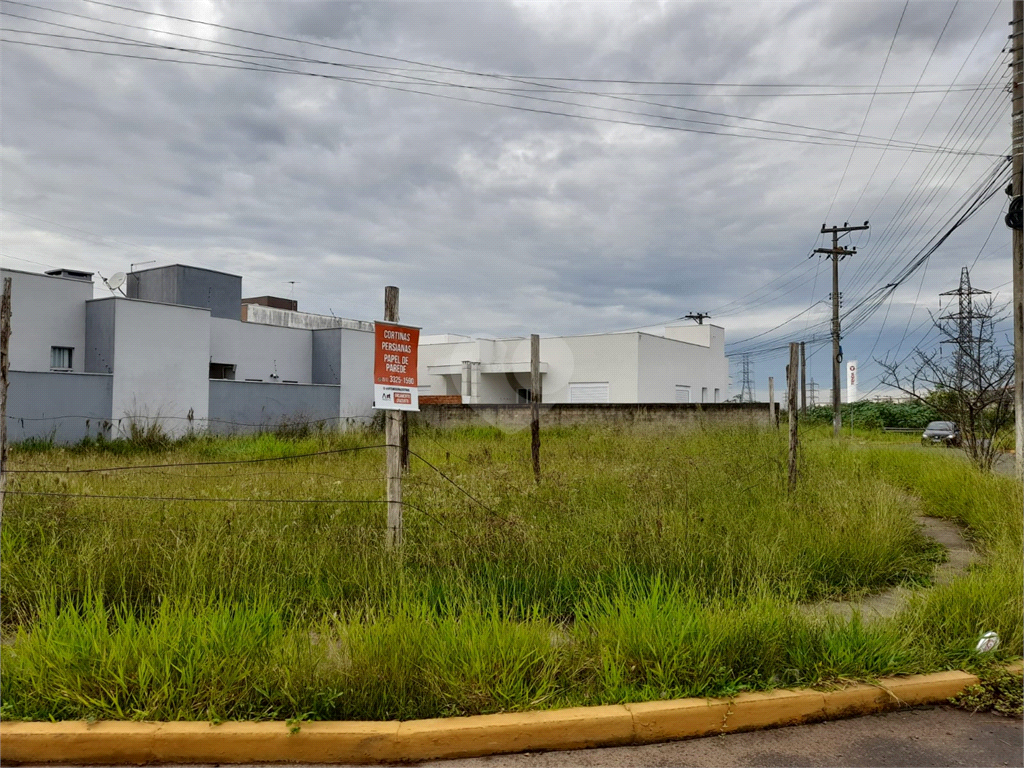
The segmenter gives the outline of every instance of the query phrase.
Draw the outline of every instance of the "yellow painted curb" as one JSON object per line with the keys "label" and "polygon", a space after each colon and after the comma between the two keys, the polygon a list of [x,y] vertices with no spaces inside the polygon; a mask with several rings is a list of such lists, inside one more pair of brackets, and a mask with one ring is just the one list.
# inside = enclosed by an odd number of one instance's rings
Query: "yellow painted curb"
{"label": "yellow painted curb", "polygon": [[[371,764],[533,751],[651,743],[824,720],[924,704],[943,702],[979,680],[974,675],[956,671],[884,679],[875,685],[859,684],[837,691],[789,690],[742,694],[730,699],[689,699],[532,712],[399,722],[304,722],[295,734],[282,722],[232,722],[216,725],[203,722],[136,723],[126,722],[0,722],[0,758],[5,763],[35,763],[94,764],[302,762]],[[1022,671],[1021,661],[1007,667],[1012,672]]]}

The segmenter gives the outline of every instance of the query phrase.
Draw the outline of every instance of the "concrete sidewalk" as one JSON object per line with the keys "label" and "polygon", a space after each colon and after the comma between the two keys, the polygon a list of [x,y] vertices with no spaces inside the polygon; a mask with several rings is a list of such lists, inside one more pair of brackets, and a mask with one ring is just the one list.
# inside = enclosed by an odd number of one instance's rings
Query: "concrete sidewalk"
{"label": "concrete sidewalk", "polygon": [[777,729],[734,734],[654,745],[498,756],[424,763],[437,768],[472,768],[574,766],[604,766],[622,768],[637,766],[688,766],[706,768],[720,766],[1024,766],[1024,722],[990,714],[973,714],[949,707],[930,707],[851,719]]}

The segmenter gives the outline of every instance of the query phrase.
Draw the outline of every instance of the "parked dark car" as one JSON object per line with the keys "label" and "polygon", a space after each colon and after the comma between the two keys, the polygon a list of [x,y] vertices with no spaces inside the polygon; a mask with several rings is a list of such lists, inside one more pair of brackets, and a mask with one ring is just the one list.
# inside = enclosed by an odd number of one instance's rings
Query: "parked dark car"
{"label": "parked dark car", "polygon": [[961,436],[958,427],[954,422],[944,421],[935,421],[929,423],[923,432],[921,440],[923,445],[930,445],[941,444],[950,447],[955,447],[960,445]]}

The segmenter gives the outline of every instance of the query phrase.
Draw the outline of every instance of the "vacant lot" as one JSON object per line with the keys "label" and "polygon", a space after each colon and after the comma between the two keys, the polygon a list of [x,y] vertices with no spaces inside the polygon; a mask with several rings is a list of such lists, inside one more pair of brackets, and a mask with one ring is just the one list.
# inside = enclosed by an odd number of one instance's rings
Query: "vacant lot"
{"label": "vacant lot", "polygon": [[[12,460],[13,474],[3,522],[0,585],[4,718],[183,719],[286,718],[373,719],[424,717],[701,695],[983,664],[971,651],[982,631],[997,630],[1003,640],[997,659],[1022,655],[1021,488],[1007,477],[985,476],[944,451],[907,451],[889,442],[805,435],[800,489],[787,494],[784,439],[775,432],[577,429],[544,433],[544,481],[533,483],[527,433],[414,431],[412,467],[406,479],[405,545],[396,553],[384,549],[383,437],[370,433],[295,438],[259,437],[16,450]],[[920,534],[912,516],[923,513],[957,520],[986,555],[982,566],[948,586],[924,590],[901,615],[870,625],[802,614],[799,603],[878,591],[900,583],[924,587],[943,550]]]}

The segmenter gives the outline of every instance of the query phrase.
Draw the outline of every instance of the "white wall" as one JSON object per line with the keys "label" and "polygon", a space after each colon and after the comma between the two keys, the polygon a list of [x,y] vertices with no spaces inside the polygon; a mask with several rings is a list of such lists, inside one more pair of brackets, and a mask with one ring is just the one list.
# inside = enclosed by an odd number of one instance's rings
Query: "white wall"
{"label": "white wall", "polygon": [[340,406],[339,413],[343,427],[345,419],[367,420],[372,419],[374,350],[375,333],[345,328],[340,330],[341,353],[340,358]]}
{"label": "white wall", "polygon": [[312,362],[312,330],[307,330],[244,322],[237,320],[221,318],[210,318],[210,362],[236,365],[236,380],[258,379],[264,382],[281,383],[288,381],[303,384],[311,384]]}
{"label": "white wall", "polygon": [[724,357],[712,347],[706,347],[641,333],[639,343],[639,403],[676,403],[676,385],[688,385],[690,389],[690,402],[701,403],[702,388],[707,388],[707,402],[714,402],[714,388],[720,389],[720,401],[724,401],[727,382],[727,362],[723,364]]}
{"label": "white wall", "polygon": [[93,298],[93,282],[4,269],[0,276],[12,278],[12,304],[11,333],[9,345],[10,367],[15,370],[30,371],[49,371],[51,346],[72,347],[72,372],[84,372],[85,350],[86,301]]}
{"label": "white wall", "polygon": [[609,382],[609,403],[638,403],[638,388],[637,375],[639,334],[633,333],[588,336],[541,338],[541,360],[549,365],[548,374],[543,377],[543,401],[547,403],[569,403],[569,383]]}
{"label": "white wall", "polygon": [[[430,386],[429,395],[461,395],[461,375],[438,375],[429,373],[429,366],[460,366],[463,360],[480,361],[481,349],[478,340],[468,340],[451,343],[423,344],[422,337],[418,352],[418,382],[420,386]],[[466,338],[453,336],[451,338]]]}
{"label": "white wall", "polygon": [[[706,402],[715,402],[715,389],[719,390],[719,402],[726,400],[728,383],[728,362],[724,355],[724,329],[713,325],[669,327],[666,332],[693,340],[689,342],[642,333],[624,333],[541,338],[541,361],[547,369],[542,378],[544,403],[568,403],[570,398],[569,384],[608,382],[609,403],[671,403],[676,401],[675,385],[690,385],[690,402],[701,402],[703,388],[707,387]],[[461,394],[461,361],[514,364],[523,372],[508,374],[481,373],[478,402],[486,404],[516,403],[518,388],[529,388],[529,339],[486,340],[421,345],[419,369],[420,385],[430,385],[429,395]],[[430,366],[450,366],[460,372],[446,375],[429,374]]]}
{"label": "white wall", "polygon": [[[120,419],[119,431],[123,434],[130,419],[143,420],[157,418],[168,433],[180,435],[192,428],[205,429],[209,402],[210,310],[116,298],[105,300],[115,302],[114,345],[114,372],[111,416],[115,423]],[[192,422],[186,419],[191,412]]]}

